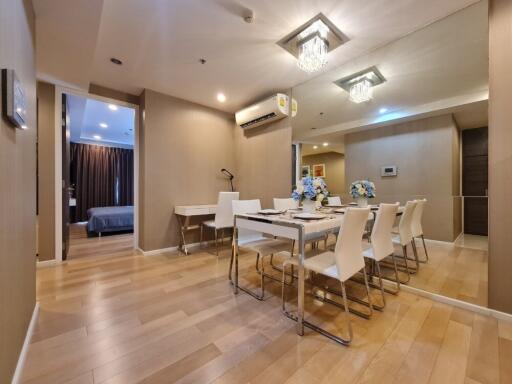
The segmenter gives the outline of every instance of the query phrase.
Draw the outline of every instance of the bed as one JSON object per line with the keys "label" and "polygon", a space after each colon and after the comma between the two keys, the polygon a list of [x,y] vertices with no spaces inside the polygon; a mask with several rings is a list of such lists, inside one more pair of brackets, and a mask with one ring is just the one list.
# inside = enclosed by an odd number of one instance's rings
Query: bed
{"label": "bed", "polygon": [[106,232],[128,231],[133,230],[134,222],[134,215],[133,206],[114,206],[112,207],[98,207],[90,208],[87,212],[89,220],[88,218],[87,228],[88,232],[95,232],[101,235],[101,233]]}

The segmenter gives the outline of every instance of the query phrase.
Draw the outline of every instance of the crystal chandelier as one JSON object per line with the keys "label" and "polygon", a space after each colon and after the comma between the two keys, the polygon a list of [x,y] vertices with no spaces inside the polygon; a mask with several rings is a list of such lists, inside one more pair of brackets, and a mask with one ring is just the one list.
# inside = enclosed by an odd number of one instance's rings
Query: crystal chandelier
{"label": "crystal chandelier", "polygon": [[367,101],[371,99],[373,93],[372,88],[372,84],[369,80],[365,78],[357,82],[351,86],[349,92],[350,100],[356,103],[359,103]]}
{"label": "crystal chandelier", "polygon": [[298,63],[299,68],[309,73],[315,72],[323,68],[327,63],[328,43],[326,39],[327,34],[329,31],[328,27],[320,20],[317,20],[302,32],[299,35],[300,40],[298,43],[299,50]]}

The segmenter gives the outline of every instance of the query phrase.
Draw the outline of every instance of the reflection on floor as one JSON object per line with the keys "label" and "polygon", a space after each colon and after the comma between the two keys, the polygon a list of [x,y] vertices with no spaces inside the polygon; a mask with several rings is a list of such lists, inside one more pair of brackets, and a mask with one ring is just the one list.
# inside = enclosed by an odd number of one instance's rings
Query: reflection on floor
{"label": "reflection on floor", "polygon": [[483,236],[467,234],[463,234],[456,240],[455,244],[460,247],[476,249],[487,251],[488,249],[488,236]]}
{"label": "reflection on floor", "polygon": [[106,235],[101,237],[87,237],[86,223],[75,223],[70,225],[70,247],[68,255],[68,260],[76,259],[90,256],[107,255],[111,254],[113,251],[120,252],[130,253],[133,248],[133,233],[125,234]]}
{"label": "reflection on floor", "polygon": [[[420,264],[420,269],[418,273],[411,276],[410,286],[486,307],[487,306],[488,284],[488,256],[487,251],[469,248],[464,248],[446,243],[428,241],[427,246],[429,257],[429,262],[425,264]],[[424,259],[424,252],[418,241],[418,250],[420,259]]]}
{"label": "reflection on floor", "polygon": [[[91,256],[37,271],[37,297],[42,308],[29,350],[22,379],[24,383],[189,383],[364,383],[499,383],[512,382],[512,324],[459,309],[402,291],[398,296],[387,295],[387,307],[367,321],[352,315],[355,339],[351,348],[343,347],[308,329],[303,337],[296,336],[294,323],[281,314],[279,284],[267,283],[269,299],[260,302],[243,293],[234,296],[227,277],[230,250],[225,248],[218,259],[210,253],[198,251],[190,256],[167,254],[144,257],[131,250],[131,235],[124,236],[114,246],[107,237],[82,243],[80,252]],[[479,257],[454,247],[451,256],[446,256],[441,246],[431,244],[432,264],[422,270],[433,281],[449,290],[451,285],[442,273],[434,274],[432,268],[447,259],[452,271],[460,259]],[[309,317],[338,332],[344,332],[344,316],[338,308],[322,304],[308,296],[306,301]],[[243,254],[239,263],[243,284],[259,282],[254,270],[255,254]],[[294,294],[291,289],[287,295],[293,300]],[[97,247],[100,242],[107,247]]]}

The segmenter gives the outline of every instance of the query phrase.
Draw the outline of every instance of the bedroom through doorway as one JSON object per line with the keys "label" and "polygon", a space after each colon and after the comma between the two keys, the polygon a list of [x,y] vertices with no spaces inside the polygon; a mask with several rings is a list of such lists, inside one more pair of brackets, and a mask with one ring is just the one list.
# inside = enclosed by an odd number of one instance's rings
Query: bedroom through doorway
{"label": "bedroom through doorway", "polygon": [[85,95],[63,92],[61,108],[62,116],[62,260],[67,260],[95,256],[101,257],[102,252],[110,253],[117,251],[130,250],[134,249],[134,233],[136,217],[135,203],[136,199],[136,157],[135,148],[137,109],[131,105],[90,95]]}

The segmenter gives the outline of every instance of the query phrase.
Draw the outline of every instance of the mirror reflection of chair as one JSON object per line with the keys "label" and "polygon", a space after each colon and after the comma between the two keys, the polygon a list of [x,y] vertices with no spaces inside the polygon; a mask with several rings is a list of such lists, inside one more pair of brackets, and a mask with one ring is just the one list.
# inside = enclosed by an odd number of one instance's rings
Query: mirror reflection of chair
{"label": "mirror reflection of chair", "polygon": [[232,201],[239,199],[239,192],[219,192],[218,199],[217,208],[214,220],[204,221],[201,226],[200,237],[200,243],[202,245],[204,228],[205,227],[214,231],[214,238],[216,251],[216,255],[219,256],[219,233],[222,243],[224,236],[224,231],[227,229],[232,230],[234,222],[233,223]]}
{"label": "mirror reflection of chair", "polygon": [[[402,255],[394,255],[398,258],[402,259],[404,264],[398,263],[398,269],[407,273],[407,280],[400,280],[400,283],[409,283],[411,273],[415,273],[418,267],[417,256],[415,252],[415,259],[408,258],[407,246],[411,244],[414,253],[415,249],[415,245],[413,242],[411,222],[412,222],[412,218],[416,205],[416,201],[407,201],[405,208],[400,218],[398,228],[396,233],[393,233],[392,238],[393,244],[401,246],[402,250]],[[410,266],[408,261],[416,261],[416,268]],[[393,268],[393,265],[383,264],[392,268]],[[392,280],[391,278],[385,278]]]}
{"label": "mirror reflection of chair", "polygon": [[[370,311],[370,316],[372,312],[372,306],[362,250],[362,238],[365,226],[370,212],[370,208],[351,208],[345,213],[334,252],[330,251],[326,251],[311,257],[304,259],[303,264],[305,269],[336,280],[341,284],[341,296],[343,301],[342,305],[331,300],[327,300],[324,293],[324,301],[344,308],[347,319],[348,338],[343,338],[333,334],[322,328],[305,320],[304,324],[309,327],[339,343],[345,345],[349,345],[353,338],[353,334],[349,311],[345,286],[346,281],[361,271],[364,276]],[[285,274],[286,266],[294,265],[298,267],[298,260],[290,258],[285,260],[283,264],[282,285],[282,308],[284,313],[288,316],[292,316],[286,311],[285,282]]]}
{"label": "mirror reflection of chair", "polygon": [[300,208],[299,207],[299,202],[295,200],[292,198],[275,198],[273,199],[274,209],[277,210],[282,211],[286,211],[296,209]]}
{"label": "mirror reflection of chair", "polygon": [[383,204],[381,203],[377,212],[375,222],[370,237],[371,243],[364,243],[364,247],[363,256],[373,262],[379,279],[379,287],[382,297],[382,306],[373,305],[377,309],[383,309],[386,303],[384,292],[380,262],[387,257],[391,257],[393,262],[397,287],[395,294],[400,290],[400,283],[396,261],[394,254],[394,249],[392,235],[392,231],[396,216],[399,207],[399,203],[393,204]]}
{"label": "mirror reflection of chair", "polygon": [[[249,294],[259,300],[265,299],[265,278],[271,278],[278,281],[280,280],[265,273],[264,262],[266,257],[279,253],[288,258],[293,245],[290,240],[285,240],[275,239],[271,237],[265,237],[263,233],[256,231],[245,229],[235,229],[233,239],[233,249],[229,275],[231,276],[232,271],[233,257],[235,263],[238,263],[239,249],[242,248],[256,253],[256,267],[260,277],[260,294],[256,293],[245,287],[237,285],[238,288]],[[259,199],[254,200],[232,200],[233,215],[239,214],[256,213],[261,210],[261,204]],[[238,280],[236,277],[235,283],[236,285]]]}
{"label": "mirror reflection of chair", "polygon": [[425,260],[419,260],[419,262],[424,263],[428,262],[429,256],[428,258],[428,253],[425,242],[422,225],[422,218],[423,214],[427,201],[426,199],[421,199],[419,200],[415,200],[417,204],[413,214],[411,226],[412,230],[413,242],[415,243],[416,238],[421,238],[425,254]]}

